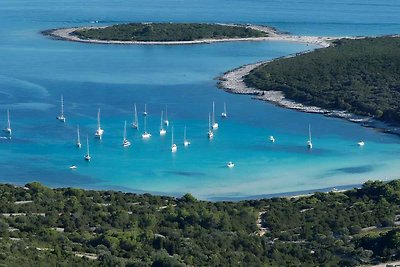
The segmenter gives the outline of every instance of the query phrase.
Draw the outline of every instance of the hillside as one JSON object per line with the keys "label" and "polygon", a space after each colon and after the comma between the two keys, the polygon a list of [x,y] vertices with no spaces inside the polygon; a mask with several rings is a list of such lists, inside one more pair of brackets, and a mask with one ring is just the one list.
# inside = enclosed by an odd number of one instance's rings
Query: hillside
{"label": "hillside", "polygon": [[354,40],[348,39],[336,40],[333,46],[293,57],[279,59],[260,66],[251,71],[244,79],[247,86],[263,90],[274,90],[283,91],[287,98],[308,105],[331,109],[345,110],[357,114],[371,116],[389,122],[400,123],[400,38],[394,37],[381,37]]}
{"label": "hillside", "polygon": [[26,184],[26,188],[0,184],[0,266],[71,266],[169,266],[259,266],[263,265],[282,266],[354,266],[358,264],[400,259],[400,232],[397,227],[400,210],[400,181],[394,181],[386,184],[379,182],[368,182],[362,188],[340,193],[318,193],[313,196],[293,199],[280,198],[236,202],[213,202],[199,201],[188,194],[181,198],[177,198],[106,191],[87,191],[79,189],[50,189],[37,183]]}

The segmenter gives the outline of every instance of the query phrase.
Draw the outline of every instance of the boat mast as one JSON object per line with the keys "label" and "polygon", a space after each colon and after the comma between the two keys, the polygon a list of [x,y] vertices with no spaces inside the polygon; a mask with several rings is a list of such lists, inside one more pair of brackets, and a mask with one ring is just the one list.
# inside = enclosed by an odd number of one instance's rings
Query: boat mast
{"label": "boat mast", "polygon": [[65,117],[64,116],[64,106],[63,95],[61,95],[61,118]]}
{"label": "boat mast", "polygon": [[98,110],[98,129],[100,130],[101,129],[100,120],[100,107]]}
{"label": "boat mast", "polygon": [[124,132],[124,139],[123,139],[125,142],[126,138],[126,124],[127,124],[125,119]]}
{"label": "boat mast", "polygon": [[163,130],[163,125],[162,127],[163,123],[163,111],[161,111],[161,115],[160,126],[160,130]]}
{"label": "boat mast", "polygon": [[88,135],[87,138],[87,156],[90,156],[89,146]]}
{"label": "boat mast", "polygon": [[175,145],[174,144],[174,127],[172,127],[172,133],[171,146]]}
{"label": "boat mast", "polygon": [[136,102],[134,105],[134,124],[137,128],[138,126],[138,122],[137,111]]}
{"label": "boat mast", "polygon": [[184,128],[184,142],[186,142],[186,125]]}
{"label": "boat mast", "polygon": [[10,120],[9,108],[8,110],[7,108],[7,125],[8,129],[7,127],[8,130],[11,129]]}
{"label": "boat mast", "polygon": [[216,124],[215,123],[215,103],[213,100],[212,113],[212,125]]}
{"label": "boat mast", "polygon": [[79,124],[77,127],[77,143],[80,144],[80,137]]}
{"label": "boat mast", "polygon": [[312,141],[311,130],[311,126],[309,123],[309,141],[311,142]]}
{"label": "boat mast", "polygon": [[210,132],[212,128],[211,127],[211,121],[210,114],[209,112],[208,121],[208,126]]}
{"label": "boat mast", "polygon": [[227,114],[226,109],[226,103],[224,101],[224,110],[225,116]]}
{"label": "boat mast", "polygon": [[147,130],[147,126],[146,119],[146,115],[144,118],[144,131],[146,134]]}
{"label": "boat mast", "polygon": [[167,104],[166,106],[166,110],[165,117],[165,121],[168,121],[168,117]]}

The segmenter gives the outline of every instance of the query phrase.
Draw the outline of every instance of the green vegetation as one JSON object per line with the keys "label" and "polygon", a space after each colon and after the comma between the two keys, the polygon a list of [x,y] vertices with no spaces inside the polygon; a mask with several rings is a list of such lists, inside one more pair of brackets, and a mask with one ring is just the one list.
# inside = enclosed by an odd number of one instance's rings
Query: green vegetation
{"label": "green vegetation", "polygon": [[289,58],[283,58],[261,66],[253,70],[245,78],[245,84],[264,90],[279,90],[284,92],[287,98],[309,105],[313,105],[325,108],[345,110],[361,115],[366,115],[390,122],[400,122],[400,38],[392,37],[381,37],[356,40],[343,39],[336,41],[334,46]]}
{"label": "green vegetation", "polygon": [[188,23],[133,23],[127,24],[115,25],[103,28],[85,29],[77,30],[72,33],[82,39],[112,40],[119,41],[157,41],[161,42],[168,41],[189,41],[207,39],[239,38],[258,37],[263,37],[268,35],[264,32],[248,28],[244,26],[233,26],[214,24]]}
{"label": "green vegetation", "polygon": [[[236,202],[209,202],[197,200],[189,194],[179,198],[135,194],[109,191],[88,191],[70,188],[62,189],[50,189],[37,183],[28,184],[25,188],[8,185],[0,185],[0,266],[192,266],[355,266],[360,264],[400,259],[400,231],[397,227],[400,210],[400,181],[386,182],[368,182],[362,188],[340,193],[318,193],[309,197],[288,199],[278,198]],[[262,225],[267,230],[261,237],[256,223],[259,216]]]}

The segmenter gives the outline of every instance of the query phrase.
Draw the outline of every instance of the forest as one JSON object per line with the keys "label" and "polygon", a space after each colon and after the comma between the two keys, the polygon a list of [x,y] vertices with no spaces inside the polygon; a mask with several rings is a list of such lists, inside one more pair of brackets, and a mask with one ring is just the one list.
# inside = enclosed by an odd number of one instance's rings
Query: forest
{"label": "forest", "polygon": [[318,106],[323,108],[348,111],[360,115],[370,116],[391,123],[400,123],[400,37],[384,37],[356,39],[342,39],[335,41],[333,45],[327,48],[319,49],[292,57],[278,59],[260,66],[251,71],[244,79],[246,85],[267,91],[274,90],[282,91],[287,98],[308,105]]}
{"label": "forest", "polygon": [[119,41],[155,41],[159,42],[174,41],[190,41],[208,39],[242,38],[257,37],[264,37],[268,35],[266,33],[243,26],[237,25],[238,26],[217,24],[197,23],[132,23],[128,24],[122,24],[114,25],[102,28],[79,29],[71,33],[82,39],[110,40]]}
{"label": "forest", "polygon": [[342,192],[315,193],[311,196],[254,200],[235,202],[213,202],[197,200],[190,193],[178,198],[111,191],[97,191],[69,188],[51,189],[35,182],[22,186],[4,184],[0,186],[0,266],[192,266],[354,266],[400,259],[400,220],[400,181],[395,180],[386,183],[379,181],[369,181],[360,188]]}

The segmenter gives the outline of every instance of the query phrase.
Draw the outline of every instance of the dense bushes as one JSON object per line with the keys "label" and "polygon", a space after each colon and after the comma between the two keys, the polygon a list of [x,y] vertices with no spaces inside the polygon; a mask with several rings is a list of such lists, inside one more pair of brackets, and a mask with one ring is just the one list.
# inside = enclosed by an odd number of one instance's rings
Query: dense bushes
{"label": "dense bushes", "polygon": [[264,90],[282,90],[288,98],[309,105],[313,105],[325,108],[345,110],[358,114],[371,116],[391,122],[400,122],[400,38],[394,37],[380,37],[378,38],[368,38],[356,40],[344,39],[336,41],[334,46],[289,58],[279,59],[256,68],[245,77],[245,84]]}
{"label": "dense bushes", "polygon": [[242,26],[232,26],[215,24],[187,23],[153,23],[149,24],[141,23],[133,23],[129,24],[125,24],[115,25],[103,28],[77,30],[72,33],[83,39],[111,40],[124,41],[189,41],[205,39],[240,38],[255,37],[261,37],[266,36],[267,33]]}
{"label": "dense bushes", "polygon": [[[243,201],[235,203],[199,201],[189,194],[179,198],[135,194],[109,191],[87,191],[79,189],[50,189],[37,183],[28,184],[25,188],[8,185],[0,185],[0,213],[25,213],[9,217],[0,215],[0,265],[9,266],[19,265],[26,266],[231,266],[260,266],[264,265],[283,266],[354,266],[359,264],[400,258],[400,234],[396,227],[400,201],[400,181],[386,182],[368,182],[362,188],[340,193],[317,193],[312,196],[292,199],[282,198]],[[256,221],[262,210],[261,223],[266,229],[265,235],[259,236]],[[84,254],[98,259],[82,258],[75,255]],[[15,201],[34,201],[24,204]]]}

